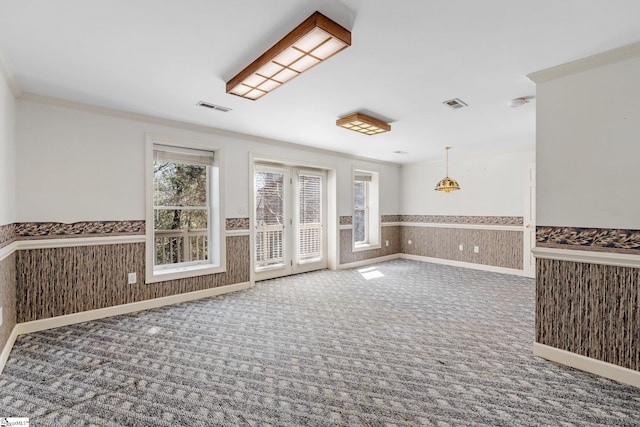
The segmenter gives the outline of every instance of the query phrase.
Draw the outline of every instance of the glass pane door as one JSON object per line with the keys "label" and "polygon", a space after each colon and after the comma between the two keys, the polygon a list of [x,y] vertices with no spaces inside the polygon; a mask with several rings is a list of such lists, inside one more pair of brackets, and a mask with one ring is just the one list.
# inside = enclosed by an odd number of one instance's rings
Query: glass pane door
{"label": "glass pane door", "polygon": [[287,186],[289,182],[286,170],[279,170],[274,168],[257,166],[255,172],[255,265],[256,271],[284,267],[286,263],[286,241],[285,230],[286,220]]}
{"label": "glass pane door", "polygon": [[318,170],[306,170],[290,167],[261,164],[256,164],[254,168],[254,213],[255,217],[254,228],[254,280],[261,280],[325,268],[327,264],[326,247],[325,211],[326,199],[325,188],[326,172]]}
{"label": "glass pane door", "polygon": [[297,225],[298,230],[297,249],[297,258],[298,264],[322,261],[323,255],[323,175],[310,172],[299,171],[298,176],[297,190],[298,194]]}

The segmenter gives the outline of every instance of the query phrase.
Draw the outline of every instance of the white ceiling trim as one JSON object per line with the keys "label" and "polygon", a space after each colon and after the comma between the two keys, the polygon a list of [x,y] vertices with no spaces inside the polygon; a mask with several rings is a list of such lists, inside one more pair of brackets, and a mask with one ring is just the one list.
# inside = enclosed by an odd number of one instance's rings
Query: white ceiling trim
{"label": "white ceiling trim", "polygon": [[10,90],[15,98],[22,96],[22,91],[17,82],[14,75],[13,70],[6,56],[0,51],[0,74],[2,74],[7,85]]}
{"label": "white ceiling trim", "polygon": [[[489,151],[470,154],[456,155],[452,163],[463,160],[476,160],[484,158],[491,158],[503,155],[509,155],[521,153],[531,153],[536,151],[535,146],[533,148],[525,147],[512,149]],[[404,163],[408,166],[429,166],[437,164],[445,163],[446,159],[444,154],[437,159],[421,161],[410,163]]]}
{"label": "white ceiling trim", "polygon": [[632,44],[570,62],[532,73],[527,75],[530,80],[537,84],[553,80],[562,77],[592,69],[598,67],[618,62],[635,57],[640,56],[640,42]]}
{"label": "white ceiling trim", "polygon": [[[509,100],[535,95],[535,85],[526,74],[639,42],[640,0],[594,1],[590,2],[542,0],[533,3],[508,0],[445,2],[410,0],[402,7],[392,7],[384,0],[349,0],[331,1],[245,0],[242,5],[253,13],[238,14],[236,2],[195,0],[186,7],[183,2],[49,0],[39,2],[36,14],[30,1],[3,1],[0,16],[0,48],[8,59],[22,91],[197,125],[352,156],[403,165],[445,157],[440,147],[452,145],[459,156],[535,147],[535,103],[519,108],[509,108]],[[353,46],[259,101],[249,101],[225,93],[225,82],[316,9],[353,32]],[[348,132],[335,125],[335,119],[357,111],[392,123],[393,132],[370,137]],[[200,100],[234,109],[229,115],[196,106]],[[456,96],[470,106],[455,112],[441,103]],[[415,42],[423,45],[422,53],[416,54]],[[315,151],[299,151],[311,157]]]}
{"label": "white ceiling trim", "polygon": [[66,108],[85,112],[150,123],[192,131],[205,133],[225,137],[239,139],[298,150],[336,156],[343,158],[370,163],[397,167],[401,167],[401,164],[392,162],[357,156],[351,155],[345,153],[318,148],[305,145],[292,143],[210,127],[174,120],[168,119],[88,104],[41,95],[33,93],[23,92],[18,100]]}

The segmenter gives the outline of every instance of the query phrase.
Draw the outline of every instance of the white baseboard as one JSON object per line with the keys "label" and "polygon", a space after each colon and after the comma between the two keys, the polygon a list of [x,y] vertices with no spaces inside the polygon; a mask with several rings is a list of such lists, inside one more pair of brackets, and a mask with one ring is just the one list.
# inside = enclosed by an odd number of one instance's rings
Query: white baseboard
{"label": "white baseboard", "polygon": [[359,261],[343,264],[338,265],[337,269],[340,270],[355,268],[366,266],[372,264],[401,258],[403,254],[397,253],[395,254],[373,258],[365,260]]}
{"label": "white baseboard", "polygon": [[150,309],[183,302],[196,300],[251,288],[251,282],[243,282],[224,286],[148,300],[99,309],[50,318],[37,320],[18,324],[14,327],[12,332],[0,355],[0,375],[4,368],[16,339],[20,335],[79,323]]}
{"label": "white baseboard", "polygon": [[480,270],[520,276],[526,276],[523,270],[507,268],[481,264],[466,262],[445,259],[415,255],[407,254],[400,254],[399,258],[433,263]]}
{"label": "white baseboard", "polygon": [[440,264],[473,269],[521,276],[525,276],[524,270],[513,269],[488,265],[465,262],[415,255],[400,253],[349,263],[339,265],[337,269],[339,270],[356,268],[376,263],[397,259],[405,259]]}
{"label": "white baseboard", "polygon": [[4,347],[0,353],[0,374],[1,374],[8,359],[12,348],[18,335],[17,324],[13,329],[7,341],[4,346]]}
{"label": "white baseboard", "polygon": [[64,326],[140,311],[188,301],[196,300],[242,290],[250,288],[250,282],[245,282],[223,286],[185,293],[120,305],[76,313],[45,319],[38,320],[17,324],[18,335]]}
{"label": "white baseboard", "polygon": [[543,344],[534,342],[533,349],[533,354],[548,360],[588,372],[629,385],[640,388],[640,371],[636,371],[606,362],[591,358]]}

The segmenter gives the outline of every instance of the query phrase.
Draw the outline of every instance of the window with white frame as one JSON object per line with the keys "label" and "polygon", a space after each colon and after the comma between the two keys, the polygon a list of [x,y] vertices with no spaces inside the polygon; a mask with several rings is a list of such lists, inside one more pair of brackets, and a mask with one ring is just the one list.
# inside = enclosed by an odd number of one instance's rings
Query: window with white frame
{"label": "window with white frame", "polygon": [[147,220],[147,281],[159,281],[212,273],[224,270],[222,262],[224,258],[221,248],[225,245],[220,235],[219,186],[220,174],[214,151],[175,145],[152,143],[146,149],[151,150],[148,181]]}
{"label": "window with white frame", "polygon": [[376,247],[380,247],[380,229],[378,199],[378,174],[375,172],[355,170],[353,181],[353,239],[354,249],[371,249]]}

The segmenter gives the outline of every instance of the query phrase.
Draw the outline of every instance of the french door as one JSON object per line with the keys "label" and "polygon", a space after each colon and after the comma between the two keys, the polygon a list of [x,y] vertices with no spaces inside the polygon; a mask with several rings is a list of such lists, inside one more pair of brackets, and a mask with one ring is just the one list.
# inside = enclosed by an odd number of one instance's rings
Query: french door
{"label": "french door", "polygon": [[255,164],[254,169],[254,252],[255,280],[261,280],[325,268],[327,267],[326,220],[326,175],[325,171],[261,164]]}

